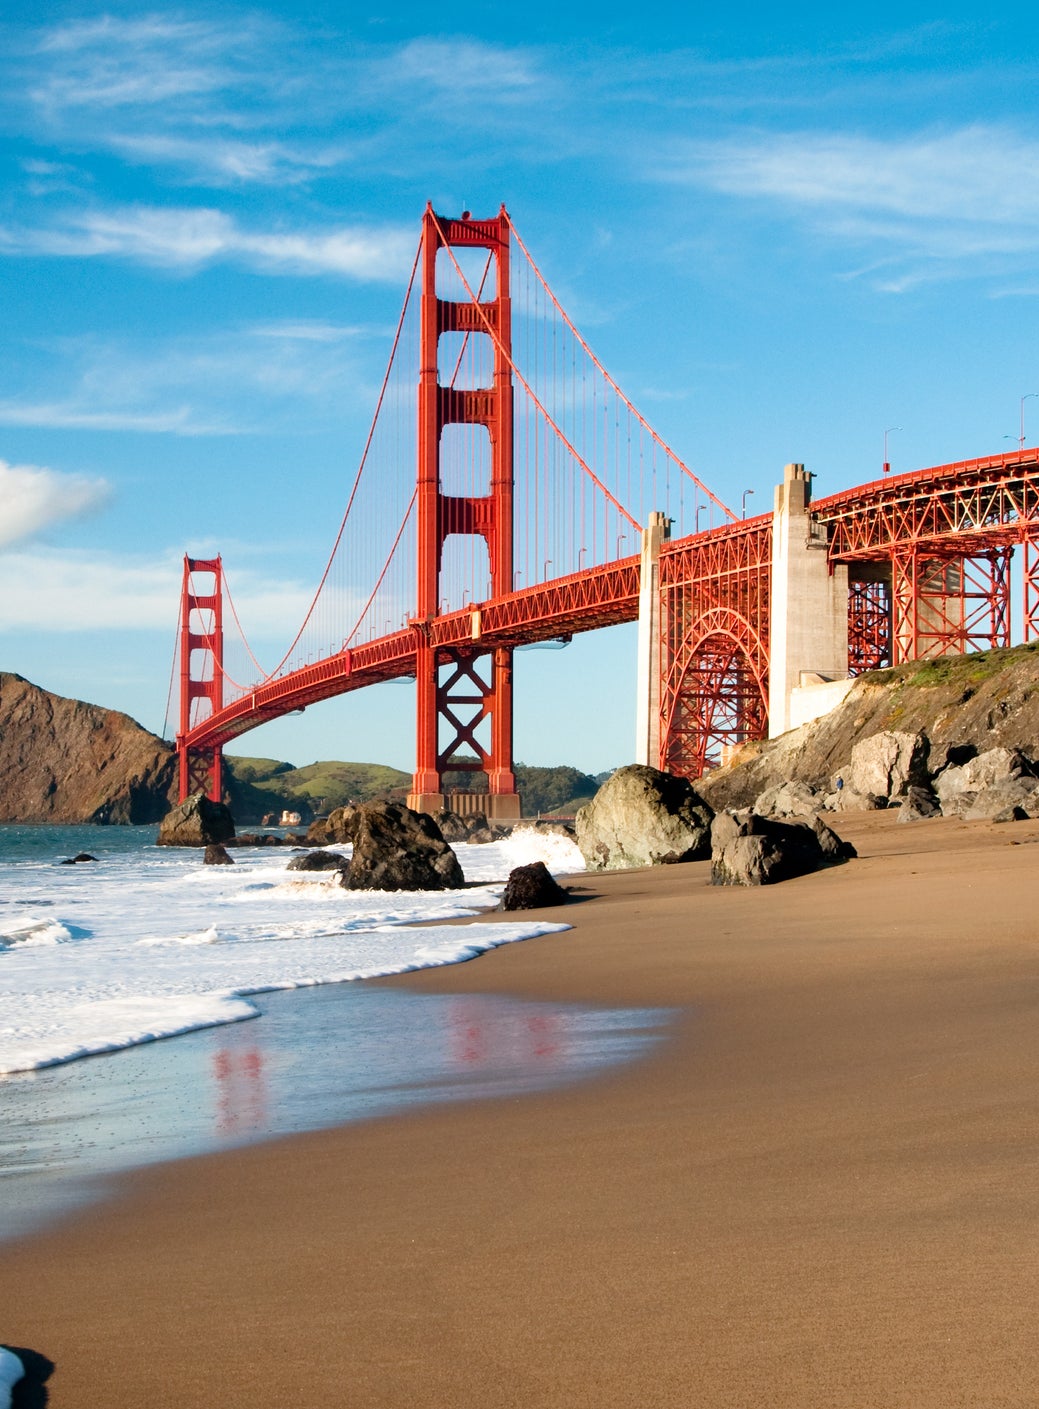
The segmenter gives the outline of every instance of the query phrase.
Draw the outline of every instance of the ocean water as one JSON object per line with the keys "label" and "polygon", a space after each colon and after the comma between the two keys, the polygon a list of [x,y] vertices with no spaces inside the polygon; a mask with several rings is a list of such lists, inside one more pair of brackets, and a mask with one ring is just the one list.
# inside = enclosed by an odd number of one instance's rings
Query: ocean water
{"label": "ocean water", "polygon": [[[155,828],[29,827],[0,826],[0,1241],[23,1235],[110,1192],[112,1176],[134,1167],[438,1102],[549,1089],[632,1059],[662,1037],[670,1014],[657,1010],[609,1010],[483,995],[419,994],[353,980],[460,962],[502,944],[567,930],[529,916],[491,925],[477,916],[495,902],[512,867],[541,858],[557,876],[582,870],[581,854],[566,839],[521,828],[497,845],[456,847],[470,889],[439,893],[350,893],[321,873],[289,873],[290,849],[236,848],[234,866],[205,867],[198,852],[154,847]],[[468,915],[471,923],[444,928],[430,922]],[[97,861],[61,864],[82,851]]]}
{"label": "ocean water", "polygon": [[[437,927],[428,922],[474,915],[495,905],[511,867],[541,858],[556,874],[582,870],[581,854],[567,839],[522,828],[502,843],[455,848],[471,889],[426,893],[348,892],[324,873],[289,872],[290,848],[238,848],[233,866],[204,866],[198,850],[155,847],[155,828],[76,828],[0,826],[0,1076],[37,1069],[198,1029],[257,1017],[256,995],[274,990],[340,982],[459,962],[499,945],[567,929],[526,915],[508,923]],[[64,866],[63,859],[88,851],[97,860]]]}

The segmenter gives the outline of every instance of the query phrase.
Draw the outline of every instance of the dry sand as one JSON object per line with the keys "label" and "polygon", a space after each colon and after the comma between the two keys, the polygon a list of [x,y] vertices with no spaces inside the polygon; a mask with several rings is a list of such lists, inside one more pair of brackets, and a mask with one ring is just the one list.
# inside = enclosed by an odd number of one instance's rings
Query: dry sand
{"label": "dry sand", "polygon": [[894,823],[890,814],[840,819],[862,857],[844,868],[758,891],[711,889],[703,864],[580,879],[584,901],[561,912],[574,931],[501,950],[463,967],[412,977],[410,986],[678,1008],[673,1037],[646,1061],[585,1085],[536,1097],[431,1110],[148,1170],[125,1180],[123,1198],[3,1252],[0,1275],[3,1336],[51,1358],[50,1409],[414,1406],[442,1409],[772,1406],[985,1407],[1039,1403],[1039,1122],[1039,824]]}

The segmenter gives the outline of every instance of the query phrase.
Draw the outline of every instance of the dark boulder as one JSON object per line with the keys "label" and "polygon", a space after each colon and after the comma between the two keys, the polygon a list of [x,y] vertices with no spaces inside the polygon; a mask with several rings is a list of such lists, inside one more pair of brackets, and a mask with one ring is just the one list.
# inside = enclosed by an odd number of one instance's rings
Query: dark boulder
{"label": "dark boulder", "polygon": [[643,765],[631,765],[618,769],[602,786],[592,801],[578,811],[576,819],[576,839],[589,870],[628,868],[704,859],[710,855],[710,830],[713,811],[686,780]]}
{"label": "dark boulder", "polygon": [[313,850],[295,856],[288,862],[287,869],[291,871],[298,871],[305,872],[345,870],[348,864],[345,857],[337,853],[321,850]]}
{"label": "dark boulder", "polygon": [[353,853],[342,883],[351,890],[435,890],[461,888],[465,879],[454,852],[446,842],[432,817],[393,803],[378,801],[356,806],[351,821]]}
{"label": "dark boulder", "polygon": [[499,907],[502,911],[509,911],[542,908],[567,903],[570,896],[556,881],[543,861],[538,861],[512,869],[508,878]]}
{"label": "dark boulder", "polygon": [[93,862],[98,861],[96,857],[87,853],[80,853],[73,857],[64,859],[60,864],[65,865],[72,865],[87,862]]}
{"label": "dark boulder", "polygon": [[935,794],[929,789],[910,784],[899,809],[898,822],[903,823],[928,819],[941,815],[941,806]]}
{"label": "dark boulder", "polygon": [[718,813],[712,826],[712,884],[754,886],[772,884],[810,873],[830,865],[837,864],[856,855],[854,847],[841,839],[816,816],[801,822],[784,822],[747,812]]}
{"label": "dark boulder", "polygon": [[207,865],[223,865],[234,864],[234,860],[222,844],[211,844],[206,846],[202,862]]}
{"label": "dark boulder", "polygon": [[184,846],[203,847],[216,843],[224,843],[235,836],[235,825],[229,809],[222,803],[214,803],[201,792],[192,796],[169,812],[160,825],[156,844],[162,846]]}

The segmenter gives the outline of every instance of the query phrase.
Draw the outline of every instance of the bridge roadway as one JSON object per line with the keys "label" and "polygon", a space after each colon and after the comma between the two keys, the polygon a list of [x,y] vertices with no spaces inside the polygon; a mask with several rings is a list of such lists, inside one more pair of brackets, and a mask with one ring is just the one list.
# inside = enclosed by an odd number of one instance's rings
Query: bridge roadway
{"label": "bridge roadway", "polygon": [[[423,641],[434,647],[493,649],[534,643],[638,619],[640,556],[634,555],[424,621],[413,620],[406,628],[258,684],[195,726],[184,739],[189,749],[218,748],[258,725],[331,697],[390,680],[416,676],[416,653]],[[972,555],[1032,540],[1039,532],[1039,451],[1024,449],[888,477],[812,502],[813,517],[829,529],[829,560],[843,562],[891,559],[900,549]],[[772,514],[764,514],[668,543],[662,551],[696,558],[698,549],[710,550],[713,565],[730,556],[734,572],[745,561],[747,540],[771,534]]]}

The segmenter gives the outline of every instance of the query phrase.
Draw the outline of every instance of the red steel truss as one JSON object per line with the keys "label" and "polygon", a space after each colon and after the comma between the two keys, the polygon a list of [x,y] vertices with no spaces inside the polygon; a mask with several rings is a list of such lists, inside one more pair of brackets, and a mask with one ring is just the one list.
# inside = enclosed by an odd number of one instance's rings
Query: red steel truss
{"label": "red steel truss", "polygon": [[[853,672],[880,664],[1004,646],[1010,642],[1010,561],[1015,546],[1021,546],[1024,640],[1034,639],[1039,630],[1039,464],[1035,450],[1022,451],[956,463],[879,481],[816,502],[814,516],[829,529],[829,560],[853,565],[849,617],[849,665]],[[855,581],[854,565],[873,565],[869,582]]]}
{"label": "red steel truss", "polygon": [[663,543],[660,560],[660,578],[662,627],[660,768],[693,778],[722,760],[724,749],[765,733],[767,718],[769,611],[771,562],[771,517],[764,516],[684,540]]}
{"label": "red steel truss", "polygon": [[891,661],[891,603],[890,586],[887,580],[879,578],[849,581],[848,628],[848,670],[852,676],[888,665]]}

